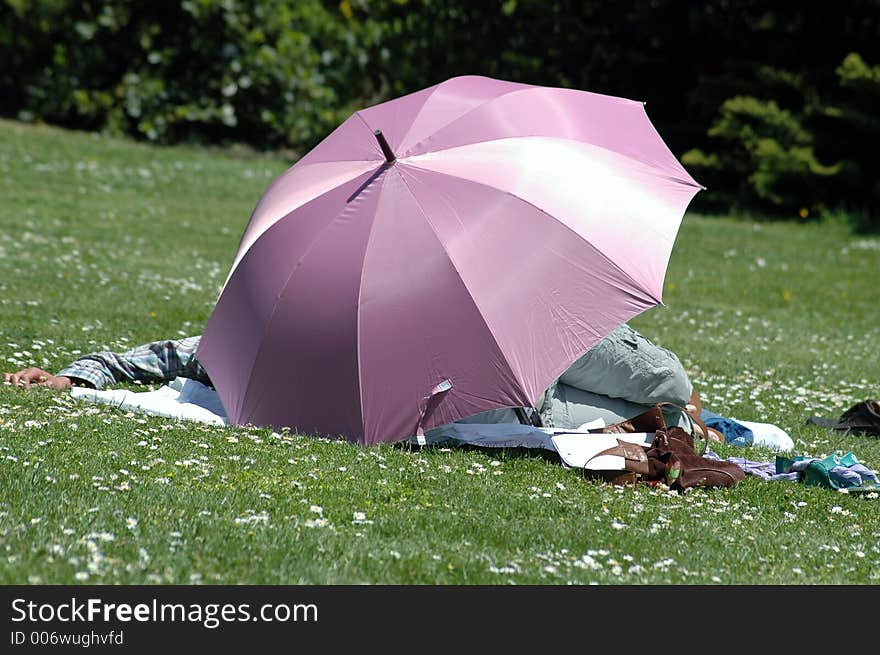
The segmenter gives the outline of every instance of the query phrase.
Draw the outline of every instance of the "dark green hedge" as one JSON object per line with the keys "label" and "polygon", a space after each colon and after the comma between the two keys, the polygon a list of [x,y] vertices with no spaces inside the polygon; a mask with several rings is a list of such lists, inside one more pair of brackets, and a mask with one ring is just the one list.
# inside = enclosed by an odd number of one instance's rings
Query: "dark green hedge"
{"label": "dark green hedge", "polygon": [[236,2],[229,0],[189,0],[178,2],[115,2],[103,0],[7,1],[0,29],[1,56],[11,64],[2,70],[0,108],[5,113],[88,129],[103,129],[160,142],[173,142],[196,137],[212,141],[227,139],[248,141],[260,147],[305,147],[315,142],[352,112],[373,90],[364,73],[380,30],[370,20],[349,20],[317,0]]}
{"label": "dark green hedge", "polygon": [[246,142],[260,148],[307,150],[357,108],[464,74],[480,74],[538,84],[567,86],[643,100],[665,140],[709,191],[698,196],[695,207],[704,210],[747,210],[808,218],[839,209],[880,226],[880,169],[875,152],[880,142],[880,4],[874,0],[840,0],[834,3],[780,3],[767,0],[708,0],[697,4],[675,0],[473,0],[187,0],[148,2],[97,0],[3,0],[0,11],[0,114],[128,135],[159,142]]}

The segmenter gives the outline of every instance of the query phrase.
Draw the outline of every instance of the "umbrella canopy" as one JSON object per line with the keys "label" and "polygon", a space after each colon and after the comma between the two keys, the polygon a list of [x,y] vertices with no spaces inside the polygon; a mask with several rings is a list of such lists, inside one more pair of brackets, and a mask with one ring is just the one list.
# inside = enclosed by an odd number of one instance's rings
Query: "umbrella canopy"
{"label": "umbrella canopy", "polygon": [[547,386],[588,349],[622,322],[660,303],[667,264],[686,207],[700,187],[675,158],[652,125],[641,102],[576,90],[542,87],[467,75],[357,112],[269,186],[254,211],[197,351],[233,423],[292,428],[303,433],[345,438],[365,445],[406,439],[426,429],[494,408],[532,405]]}

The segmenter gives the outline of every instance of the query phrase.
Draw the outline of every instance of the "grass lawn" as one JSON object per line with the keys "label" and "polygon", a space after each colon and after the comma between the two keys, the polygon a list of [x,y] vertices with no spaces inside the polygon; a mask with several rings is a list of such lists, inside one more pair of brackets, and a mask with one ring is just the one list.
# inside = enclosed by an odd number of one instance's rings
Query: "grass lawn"
{"label": "grass lawn", "polygon": [[[549,458],[529,451],[357,446],[257,428],[219,428],[152,417],[76,401],[65,392],[23,391],[0,384],[0,584],[326,584],[349,583],[430,584],[877,584],[880,578],[880,498],[857,497],[795,482],[767,482],[750,476],[734,489],[670,493],[644,486],[623,489],[586,481]],[[56,371],[80,353],[121,349],[160,338],[201,333],[255,202],[288,162],[255,153],[155,147],[80,133],[0,121],[0,368],[9,372],[31,364]],[[880,397],[880,238],[854,235],[838,224],[756,223],[686,214],[666,278],[665,303],[632,321],[642,333],[680,354],[708,408],[725,416],[777,424],[795,439],[795,456],[853,452],[869,469],[880,470],[880,440],[804,425],[810,415],[836,416],[858,400]],[[720,446],[718,454],[772,462],[772,450]]]}

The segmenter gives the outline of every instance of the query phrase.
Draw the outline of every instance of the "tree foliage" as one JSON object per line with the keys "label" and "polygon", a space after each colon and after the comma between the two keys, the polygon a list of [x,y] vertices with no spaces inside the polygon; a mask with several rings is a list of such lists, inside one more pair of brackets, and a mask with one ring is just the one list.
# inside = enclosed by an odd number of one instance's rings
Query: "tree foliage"
{"label": "tree foliage", "polygon": [[477,74],[531,83],[584,89],[646,101],[649,114],[670,147],[709,190],[695,200],[703,210],[753,209],[785,216],[815,216],[827,209],[845,209],[880,226],[880,171],[874,153],[880,131],[880,4],[874,0],[840,0],[835,3],[777,3],[766,0],[708,0],[699,4],[665,0],[484,0],[167,0],[151,3],[100,0],[1,0],[0,27],[0,114],[118,133],[159,142],[190,140],[248,142],[260,148],[309,149],[357,108],[426,87],[456,75]]}

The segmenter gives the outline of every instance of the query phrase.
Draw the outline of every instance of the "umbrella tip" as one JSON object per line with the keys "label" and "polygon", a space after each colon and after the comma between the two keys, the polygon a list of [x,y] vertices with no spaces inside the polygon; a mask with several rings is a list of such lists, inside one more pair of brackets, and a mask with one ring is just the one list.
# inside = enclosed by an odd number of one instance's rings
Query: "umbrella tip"
{"label": "umbrella tip", "polygon": [[378,142],[388,164],[393,163],[396,159],[396,158],[381,130],[377,129],[374,134]]}

